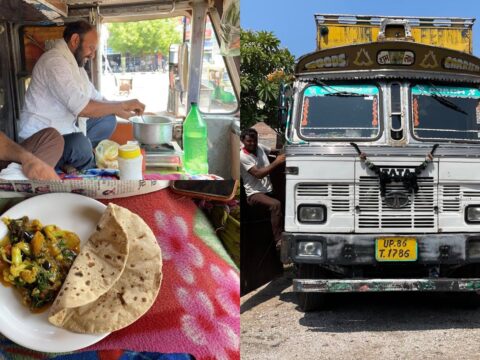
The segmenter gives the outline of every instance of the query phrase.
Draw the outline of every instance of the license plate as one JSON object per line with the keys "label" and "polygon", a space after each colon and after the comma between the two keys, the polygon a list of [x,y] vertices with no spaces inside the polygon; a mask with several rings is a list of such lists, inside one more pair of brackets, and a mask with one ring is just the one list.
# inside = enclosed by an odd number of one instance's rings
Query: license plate
{"label": "license plate", "polygon": [[416,238],[396,237],[384,237],[376,239],[375,246],[376,260],[380,262],[389,261],[417,261],[417,242]]}

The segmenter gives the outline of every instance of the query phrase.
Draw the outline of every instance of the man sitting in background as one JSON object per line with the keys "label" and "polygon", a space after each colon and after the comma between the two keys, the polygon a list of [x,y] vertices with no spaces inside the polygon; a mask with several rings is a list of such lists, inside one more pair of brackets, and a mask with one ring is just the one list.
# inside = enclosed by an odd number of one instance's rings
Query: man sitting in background
{"label": "man sitting in background", "polygon": [[[52,49],[42,55],[34,67],[31,82],[26,93],[25,104],[20,117],[20,138],[25,139],[45,128],[52,127],[59,131],[64,137],[65,144],[62,156],[56,166],[62,170],[74,168],[79,170],[94,167],[95,163],[92,150],[101,140],[108,139],[114,131],[116,126],[116,115],[123,118],[128,118],[136,114],[142,114],[145,106],[136,99],[132,100],[116,102],[105,101],[90,81],[84,67],[87,60],[94,57],[98,41],[98,35],[94,27],[83,20],[66,25],[63,35],[63,39],[57,41]],[[78,116],[89,118],[86,127],[86,137],[80,130],[77,125]]]}
{"label": "man sitting in background", "polygon": [[281,236],[283,228],[283,218],[281,202],[273,197],[273,187],[269,176],[274,169],[285,162],[285,154],[278,155],[274,161],[270,163],[267,155],[273,155],[278,154],[278,150],[270,149],[263,145],[258,143],[258,132],[254,129],[250,128],[242,131],[240,138],[244,146],[240,152],[241,175],[247,198],[247,203],[251,206],[259,206],[270,210],[272,230],[277,250],[281,244]]}
{"label": "man sitting in background", "polygon": [[46,128],[38,132],[19,145],[10,139],[3,133],[0,132],[0,170],[4,169],[12,162],[20,164],[24,175],[29,179],[34,180],[60,180],[54,169],[63,152],[64,140],[60,133],[54,129],[50,128]]}

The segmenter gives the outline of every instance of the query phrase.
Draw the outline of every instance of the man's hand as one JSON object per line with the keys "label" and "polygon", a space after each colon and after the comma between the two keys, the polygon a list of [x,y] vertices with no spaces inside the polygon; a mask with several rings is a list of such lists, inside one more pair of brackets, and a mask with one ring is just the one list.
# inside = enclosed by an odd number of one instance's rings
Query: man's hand
{"label": "man's hand", "polygon": [[143,114],[145,109],[145,105],[136,99],[132,99],[134,100],[129,100],[121,102],[119,107],[119,111],[115,114],[118,116],[122,118],[127,119],[133,116],[137,115],[141,115]]}
{"label": "man's hand", "polygon": [[53,168],[32,154],[28,152],[24,157],[21,162],[23,171],[26,177],[32,180],[60,180],[60,179]]}
{"label": "man's hand", "polygon": [[283,154],[280,154],[275,158],[274,163],[279,164],[277,165],[284,163],[286,160],[286,156],[283,152]]}
{"label": "man's hand", "polygon": [[100,101],[90,100],[83,110],[79,114],[79,116],[91,118],[97,118],[112,114],[125,119],[128,119],[133,116],[137,115],[141,115],[144,113],[145,105],[136,99],[124,101]]}
{"label": "man's hand", "polygon": [[251,167],[248,171],[250,174],[258,179],[261,179],[268,175],[276,168],[282,164],[286,161],[286,157],[285,154],[281,154],[276,157],[276,158],[271,164],[265,167],[261,168],[257,168],[257,166],[255,166]]}

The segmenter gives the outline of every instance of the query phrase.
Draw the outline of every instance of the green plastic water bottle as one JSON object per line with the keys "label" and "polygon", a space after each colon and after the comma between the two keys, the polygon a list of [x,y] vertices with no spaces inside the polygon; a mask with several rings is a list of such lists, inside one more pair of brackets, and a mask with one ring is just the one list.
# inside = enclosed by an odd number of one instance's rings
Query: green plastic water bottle
{"label": "green plastic water bottle", "polygon": [[207,141],[208,137],[207,132],[207,126],[201,115],[196,103],[192,102],[191,104],[191,108],[183,124],[183,139],[184,163],[185,171],[190,174],[208,174],[208,146]]}

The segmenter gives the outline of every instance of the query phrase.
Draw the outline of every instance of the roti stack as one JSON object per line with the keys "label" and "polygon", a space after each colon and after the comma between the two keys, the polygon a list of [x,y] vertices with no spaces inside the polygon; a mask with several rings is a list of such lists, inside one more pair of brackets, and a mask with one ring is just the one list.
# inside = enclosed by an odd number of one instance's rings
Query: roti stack
{"label": "roti stack", "polygon": [[49,313],[49,321],[53,324],[71,331],[82,333],[104,333],[118,330],[131,324],[144,314],[153,304],[159,292],[162,276],[162,265],[161,250],[151,229],[139,216],[120,206],[109,204],[98,224],[96,231],[82,248],[73,265]]}

